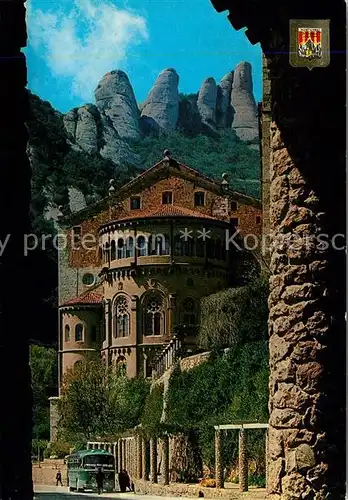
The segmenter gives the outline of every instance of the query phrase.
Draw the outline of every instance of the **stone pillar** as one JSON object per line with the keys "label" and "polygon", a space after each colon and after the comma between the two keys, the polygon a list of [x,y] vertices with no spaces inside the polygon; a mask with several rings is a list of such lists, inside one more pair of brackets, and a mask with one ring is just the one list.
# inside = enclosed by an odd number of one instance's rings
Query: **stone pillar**
{"label": "stone pillar", "polygon": [[163,459],[162,470],[164,485],[168,485],[169,483],[169,439],[168,435],[165,435],[162,439],[162,455]]}
{"label": "stone pillar", "polygon": [[113,453],[115,461],[115,472],[117,475],[118,471],[118,448],[117,443],[116,441],[113,445]]}
{"label": "stone pillar", "polygon": [[109,300],[105,300],[104,305],[104,311],[105,319],[104,317],[105,332],[104,334],[107,347],[108,347],[113,344],[112,343],[112,318],[111,301]]}
{"label": "stone pillar", "polygon": [[248,491],[248,466],[246,446],[246,435],[244,430],[240,430],[239,433],[239,488],[242,493]]}
{"label": "stone pillar", "polygon": [[170,337],[173,331],[174,326],[175,322],[175,318],[176,300],[176,294],[170,294],[169,297],[168,318],[168,328],[166,334]]}
{"label": "stone pillar", "polygon": [[125,439],[124,443],[125,455],[125,468],[128,472],[129,468],[129,462],[130,464],[129,457],[129,439]]}
{"label": "stone pillar", "polygon": [[221,456],[222,455],[221,451],[221,431],[220,429],[216,429],[215,434],[215,471],[216,487],[219,488],[223,488],[224,486],[224,482],[222,465]]}
{"label": "stone pillar", "polygon": [[148,469],[148,459],[147,450],[148,444],[145,438],[142,438],[142,476],[143,480],[147,481],[149,480]]}
{"label": "stone pillar", "polygon": [[265,474],[266,476],[265,480],[266,484],[266,492],[268,492],[268,463],[269,457],[269,446],[268,429],[266,429],[265,436]]}
{"label": "stone pillar", "polygon": [[156,483],[158,482],[157,473],[157,439],[155,438],[151,438],[150,443],[150,479],[152,483]]}
{"label": "stone pillar", "polygon": [[146,377],[147,371],[147,364],[148,358],[147,351],[144,347],[142,350],[143,356],[143,376]]}
{"label": "stone pillar", "polygon": [[136,475],[137,479],[141,479],[143,477],[142,472],[142,447],[143,441],[140,435],[137,436],[136,462]]}
{"label": "stone pillar", "polygon": [[118,463],[119,473],[123,468],[123,452],[122,443],[122,439],[119,439],[118,442]]}

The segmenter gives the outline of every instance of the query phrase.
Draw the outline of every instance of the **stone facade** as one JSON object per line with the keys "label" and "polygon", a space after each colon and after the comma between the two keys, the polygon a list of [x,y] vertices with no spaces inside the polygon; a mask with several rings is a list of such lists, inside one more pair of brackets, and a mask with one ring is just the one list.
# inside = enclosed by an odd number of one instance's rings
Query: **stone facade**
{"label": "stone facade", "polygon": [[[60,384],[65,373],[89,351],[100,350],[104,358],[131,377],[140,375],[151,377],[153,360],[171,340],[176,329],[182,325],[193,331],[199,320],[199,304],[202,297],[234,284],[238,254],[231,240],[237,228],[242,235],[250,233],[260,238],[262,223],[261,205],[259,201],[231,190],[226,177],[219,183],[166,156],[163,160],[123,187],[114,195],[111,188],[109,198],[62,219],[60,223],[62,237],[65,247],[60,250],[59,271],[59,295],[60,315],[59,336]],[[203,233],[208,235],[204,242]]]}

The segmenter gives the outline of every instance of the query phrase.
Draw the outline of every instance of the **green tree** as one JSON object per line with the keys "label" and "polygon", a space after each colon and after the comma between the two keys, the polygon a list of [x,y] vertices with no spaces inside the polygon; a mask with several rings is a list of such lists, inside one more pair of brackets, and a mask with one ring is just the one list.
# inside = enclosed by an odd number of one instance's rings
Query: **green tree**
{"label": "green tree", "polygon": [[201,311],[201,322],[198,335],[198,342],[201,347],[210,350],[218,350],[224,348],[232,347],[238,344],[258,340],[264,340],[268,338],[267,319],[268,321],[268,306],[267,302],[268,294],[268,276],[264,276],[243,287],[227,289],[204,298],[203,297]]}
{"label": "green tree", "polygon": [[30,362],[32,382],[33,398],[33,435],[35,439],[44,440],[48,440],[50,435],[49,397],[55,395],[57,383],[57,352],[52,348],[48,348],[44,346],[36,345],[30,345]]}
{"label": "green tree", "polygon": [[60,421],[59,426],[60,436],[72,443],[81,442],[96,438],[112,439],[122,432],[139,424],[146,397],[149,391],[149,384],[143,379],[130,379],[117,375],[112,366],[107,367],[98,355],[86,357],[78,366],[67,372],[63,382],[62,391],[62,396],[59,402]]}

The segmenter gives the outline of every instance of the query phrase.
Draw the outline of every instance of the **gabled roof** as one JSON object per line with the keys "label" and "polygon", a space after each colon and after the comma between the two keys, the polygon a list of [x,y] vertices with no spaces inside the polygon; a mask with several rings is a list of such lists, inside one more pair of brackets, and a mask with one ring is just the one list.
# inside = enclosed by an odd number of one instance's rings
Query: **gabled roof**
{"label": "gabled roof", "polygon": [[102,304],[103,296],[100,294],[93,291],[88,290],[77,297],[71,299],[65,302],[58,307],[67,307],[77,305],[88,305],[92,306],[94,305],[98,306]]}
{"label": "gabled roof", "polygon": [[[199,186],[221,195],[221,183],[186,165],[177,161],[172,158],[165,157],[153,166],[143,172],[117,190],[114,195],[106,197],[96,202],[77,212],[64,216],[59,219],[59,224],[66,227],[70,227],[93,215],[97,214],[103,210],[108,208],[111,204],[113,205],[138,192],[153,182],[176,175],[195,182]],[[231,190],[226,194],[234,200],[245,204],[257,206],[261,208],[261,203],[259,199]]]}

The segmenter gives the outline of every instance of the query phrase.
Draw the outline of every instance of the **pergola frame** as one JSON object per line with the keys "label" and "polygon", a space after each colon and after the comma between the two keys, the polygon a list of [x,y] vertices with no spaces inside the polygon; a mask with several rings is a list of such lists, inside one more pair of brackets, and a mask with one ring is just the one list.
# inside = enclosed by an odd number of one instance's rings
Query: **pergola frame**
{"label": "pergola frame", "polygon": [[248,491],[248,466],[246,450],[246,446],[245,431],[249,429],[266,429],[266,484],[267,482],[267,467],[268,445],[268,432],[269,424],[265,423],[241,422],[240,423],[219,425],[214,426],[215,432],[215,470],[216,488],[224,488],[224,482],[221,458],[221,431],[226,430],[239,430],[239,447],[238,451],[239,463],[239,487],[242,492]]}

